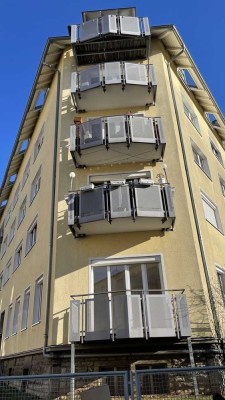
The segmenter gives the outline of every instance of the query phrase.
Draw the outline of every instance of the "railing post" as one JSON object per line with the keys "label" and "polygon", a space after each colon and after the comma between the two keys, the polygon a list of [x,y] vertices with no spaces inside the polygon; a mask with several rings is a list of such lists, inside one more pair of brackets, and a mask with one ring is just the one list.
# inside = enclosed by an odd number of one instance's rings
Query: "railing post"
{"label": "railing post", "polygon": [[[75,373],[75,342],[72,342],[71,345],[71,373]],[[70,383],[70,398],[71,400],[75,400],[75,378],[71,378]]]}
{"label": "railing post", "polygon": [[[191,341],[191,337],[188,337],[187,339],[189,354],[191,366],[193,369],[195,366],[194,357],[192,343]],[[196,374],[195,372],[192,373],[194,389],[195,396],[198,396],[199,394],[197,379]]]}
{"label": "railing post", "polygon": [[137,400],[141,400],[141,391],[140,378],[140,374],[137,373],[137,371],[135,371],[135,375],[136,391],[136,398]]}

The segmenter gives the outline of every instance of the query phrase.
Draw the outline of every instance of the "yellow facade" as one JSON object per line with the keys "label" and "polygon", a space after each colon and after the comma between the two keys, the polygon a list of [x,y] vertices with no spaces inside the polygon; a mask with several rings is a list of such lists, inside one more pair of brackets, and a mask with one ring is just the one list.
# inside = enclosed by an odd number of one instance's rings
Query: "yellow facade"
{"label": "yellow facade", "polygon": [[[42,351],[46,326],[46,312],[49,312],[46,349],[50,354],[52,349],[59,352],[63,345],[69,352],[69,311],[71,295],[86,294],[93,292],[91,265],[97,259],[106,265],[131,258],[138,260],[144,258],[160,256],[164,278],[164,289],[172,291],[184,288],[187,299],[193,342],[213,340],[218,336],[218,330],[215,326],[215,312],[212,308],[206,274],[207,268],[214,299],[216,313],[221,323],[219,333],[223,337],[223,312],[221,287],[219,286],[216,266],[225,274],[224,265],[225,198],[221,190],[219,176],[225,180],[224,167],[212,151],[210,138],[218,149],[225,165],[224,149],[221,136],[206,119],[205,112],[188,86],[182,80],[175,60],[171,65],[171,74],[178,114],[176,115],[168,72],[168,65],[170,58],[168,51],[156,34],[152,36],[150,62],[154,66],[157,83],[156,103],[148,107],[121,108],[104,110],[104,93],[100,87],[96,92],[102,109],[81,114],[76,112],[71,96],[70,84],[71,74],[75,70],[73,50],[69,44],[62,52],[58,67],[61,79],[58,124],[58,142],[55,177],[53,169],[56,102],[57,102],[57,80],[59,76],[55,74],[43,108],[36,124],[26,152],[4,210],[1,216],[0,227],[5,221],[8,209],[12,204],[18,184],[22,182],[25,169],[30,158],[30,172],[23,189],[19,191],[19,198],[4,229],[2,248],[5,237],[10,235],[10,227],[16,217],[16,228],[14,237],[0,261],[0,273],[4,271],[7,264],[11,259],[10,279],[1,287],[0,297],[1,313],[5,312],[1,346],[1,358],[14,358],[21,354],[28,354]],[[102,234],[96,222],[96,233],[83,238],[75,239],[68,226],[68,206],[65,197],[71,189],[75,191],[90,183],[90,177],[100,174],[104,175],[150,171],[156,183],[158,174],[163,173],[163,163],[167,165],[166,173],[170,184],[174,189],[174,204],[176,220],[173,230],[164,231],[160,230],[130,231]],[[70,151],[69,130],[75,116],[80,116],[83,123],[91,118],[126,114],[142,114],[146,117],[161,117],[166,139],[165,153],[162,162],[123,162],[112,164],[107,164],[107,150],[105,150],[105,163],[76,169]],[[206,220],[202,201],[201,192],[217,206],[223,230],[222,232]],[[37,323],[32,323],[34,313],[35,283],[38,278],[43,276],[41,315]],[[55,178],[55,202],[51,276],[49,278],[49,265],[52,199],[52,182]],[[21,330],[24,295],[26,288],[30,288],[30,296],[28,318],[26,329]],[[194,159],[193,147],[200,150],[207,159],[210,176],[207,175]],[[37,237],[33,246],[26,255],[26,243],[30,228],[36,217],[37,224]],[[188,103],[198,120],[199,131],[184,111],[184,100]],[[30,205],[32,184],[40,167],[40,187]],[[22,264],[13,272],[15,252],[22,240]],[[20,304],[17,332],[12,334],[16,300],[20,295]],[[34,148],[44,123],[43,143],[34,161]],[[17,228],[20,206],[27,197],[25,218]],[[8,308],[12,303],[12,312],[8,337],[6,338]],[[50,290],[50,308],[46,309],[48,290]],[[113,96],[121,96],[121,89],[118,85]],[[133,60],[132,62],[147,64],[147,60]],[[70,173],[75,171],[76,175],[71,184]],[[204,262],[200,242],[204,251],[206,266]],[[184,158],[184,151],[187,159],[188,173]],[[194,195],[191,200],[190,184]],[[193,202],[198,215],[194,215]],[[200,226],[196,230],[196,217]],[[82,355],[82,343],[78,349]],[[89,351],[94,352],[94,347],[89,347]],[[110,342],[109,346],[113,347],[115,342]],[[88,66],[80,66],[79,71]],[[131,92],[135,97],[135,87]],[[147,340],[151,347],[151,337]],[[168,341],[164,337],[164,347]],[[184,142],[182,147],[180,134]]]}

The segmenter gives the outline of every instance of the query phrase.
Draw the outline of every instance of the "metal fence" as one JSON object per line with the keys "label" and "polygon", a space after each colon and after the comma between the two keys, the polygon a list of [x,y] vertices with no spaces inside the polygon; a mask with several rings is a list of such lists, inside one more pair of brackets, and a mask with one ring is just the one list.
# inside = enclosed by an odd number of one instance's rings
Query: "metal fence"
{"label": "metal fence", "polygon": [[131,371],[129,376],[127,371],[117,371],[85,373],[44,375],[16,376],[4,376],[0,377],[0,399],[13,400],[20,400],[24,399],[31,400],[46,399],[57,400],[160,400],[164,399],[173,400],[190,400],[201,399],[210,400],[215,392],[224,395],[225,391],[225,367],[204,367],[202,368],[173,368],[147,369]]}

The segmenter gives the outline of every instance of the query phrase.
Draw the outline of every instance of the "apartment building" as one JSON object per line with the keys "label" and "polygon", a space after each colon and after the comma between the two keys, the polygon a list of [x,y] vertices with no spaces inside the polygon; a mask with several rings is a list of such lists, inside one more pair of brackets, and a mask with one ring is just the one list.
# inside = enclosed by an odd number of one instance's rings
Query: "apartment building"
{"label": "apartment building", "polygon": [[137,17],[135,8],[82,12],[82,23],[69,27],[69,36],[48,38],[2,184],[0,194],[0,317],[1,367],[4,374],[23,374],[70,371],[71,343],[75,343],[76,371],[93,371],[212,364],[223,360],[225,281],[225,175],[224,162],[225,120],[177,30],[173,25],[150,27],[148,17]]}

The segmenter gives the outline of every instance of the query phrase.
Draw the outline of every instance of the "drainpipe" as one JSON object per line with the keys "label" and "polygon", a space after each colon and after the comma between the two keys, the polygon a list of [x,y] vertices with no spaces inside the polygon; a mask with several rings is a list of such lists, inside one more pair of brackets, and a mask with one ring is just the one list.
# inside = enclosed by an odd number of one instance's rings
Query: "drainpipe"
{"label": "drainpipe", "polygon": [[171,71],[171,65],[177,57],[179,57],[185,50],[185,46],[182,42],[182,50],[176,55],[171,58],[169,62],[167,62],[167,67],[170,85],[174,108],[176,119],[182,151],[184,163],[187,179],[189,191],[195,223],[199,245],[205,276],[208,292],[211,309],[212,312],[214,325],[217,337],[220,340],[223,353],[224,354],[222,339],[221,334],[219,319],[216,311],[213,292],[211,286],[209,273],[207,261],[202,237],[200,227],[200,225],[197,213],[194,197],[192,185],[189,171],[183,136],[179,115],[175,94],[172,78]]}
{"label": "drainpipe", "polygon": [[51,284],[53,261],[53,247],[54,231],[55,209],[55,199],[56,177],[57,159],[58,137],[59,115],[60,92],[61,74],[59,70],[55,68],[52,65],[45,63],[42,64],[56,72],[57,76],[57,85],[56,100],[55,123],[54,138],[53,159],[52,178],[51,203],[50,208],[51,212],[50,217],[50,222],[49,245],[48,270],[47,277],[47,282],[46,305],[46,313],[44,334],[43,357],[55,357],[52,355],[47,353],[46,350],[48,343],[49,319],[50,310],[51,290]]}

